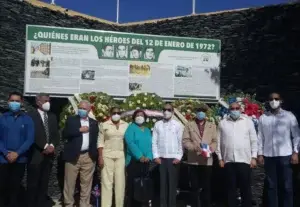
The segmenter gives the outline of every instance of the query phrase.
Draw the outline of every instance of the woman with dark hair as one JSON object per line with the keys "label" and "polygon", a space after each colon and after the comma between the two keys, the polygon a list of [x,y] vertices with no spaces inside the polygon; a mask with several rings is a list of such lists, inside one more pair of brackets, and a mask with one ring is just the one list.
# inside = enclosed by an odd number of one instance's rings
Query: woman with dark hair
{"label": "woman with dark hair", "polygon": [[153,155],[152,154],[152,137],[150,129],[144,126],[145,120],[148,118],[143,110],[136,110],[133,115],[132,120],[133,118],[133,123],[129,125],[126,131],[125,136],[125,141],[127,145],[126,161],[127,171],[127,202],[126,207],[133,207],[131,206],[138,207],[144,204],[139,202],[134,199],[134,179],[140,176],[144,171],[149,169],[149,163],[152,159]]}
{"label": "woman with dark hair", "polygon": [[110,120],[100,124],[99,136],[98,141],[98,151],[99,155],[98,162],[101,169],[101,207],[111,207],[113,198],[113,188],[115,192],[115,207],[124,207],[125,185],[125,164],[124,135],[128,126],[128,125],[125,121],[121,120],[121,112],[119,107],[113,107],[110,112],[111,114]]}

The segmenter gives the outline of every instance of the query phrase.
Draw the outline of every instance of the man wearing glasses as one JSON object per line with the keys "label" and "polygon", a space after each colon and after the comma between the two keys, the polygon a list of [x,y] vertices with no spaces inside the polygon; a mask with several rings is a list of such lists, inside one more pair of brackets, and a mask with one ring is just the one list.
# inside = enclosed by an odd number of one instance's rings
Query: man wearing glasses
{"label": "man wearing glasses", "polygon": [[253,122],[246,116],[241,114],[241,106],[237,103],[232,103],[230,106],[230,115],[221,121],[219,125],[219,135],[216,153],[218,156],[220,167],[225,169],[226,183],[227,189],[228,207],[236,207],[236,195],[237,185],[240,185],[240,190],[242,202],[242,207],[252,207],[251,175],[251,168],[256,167],[257,147],[257,137]]}
{"label": "man wearing glasses", "polygon": [[259,164],[264,164],[267,184],[267,202],[270,207],[288,207],[293,206],[293,187],[292,168],[291,164],[298,164],[298,150],[300,139],[300,133],[298,123],[295,116],[292,113],[281,108],[282,100],[279,93],[272,93],[269,97],[270,110],[260,117],[258,128],[258,160]]}
{"label": "man wearing glasses", "polygon": [[158,121],[155,125],[153,130],[152,147],[154,161],[159,165],[160,175],[160,207],[172,207],[176,206],[177,182],[177,175],[178,165],[183,155],[182,141],[183,127],[178,121],[172,119],[173,114],[174,112],[172,104],[166,103],[163,109],[163,120]]}

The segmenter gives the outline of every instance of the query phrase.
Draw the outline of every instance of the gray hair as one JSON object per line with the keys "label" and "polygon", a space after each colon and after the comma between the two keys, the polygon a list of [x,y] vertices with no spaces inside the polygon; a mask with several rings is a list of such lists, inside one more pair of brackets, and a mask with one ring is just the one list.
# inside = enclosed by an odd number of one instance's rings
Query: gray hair
{"label": "gray hair", "polygon": [[87,105],[87,106],[90,110],[91,106],[91,103],[89,101],[85,100],[81,100],[79,103],[79,105],[83,104]]}
{"label": "gray hair", "polygon": [[49,97],[49,94],[45,93],[38,93],[35,98],[37,102],[38,101],[39,101],[41,97]]}

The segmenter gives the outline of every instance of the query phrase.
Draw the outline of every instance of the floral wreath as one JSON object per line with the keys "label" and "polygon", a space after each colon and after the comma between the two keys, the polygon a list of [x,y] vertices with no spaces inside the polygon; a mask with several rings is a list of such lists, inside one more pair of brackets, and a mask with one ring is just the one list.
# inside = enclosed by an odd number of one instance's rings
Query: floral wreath
{"label": "floral wreath", "polygon": [[262,103],[256,100],[256,96],[255,94],[253,95],[241,93],[232,93],[234,94],[230,94],[223,96],[224,97],[219,100],[219,106],[218,106],[214,108],[214,112],[217,117],[219,117],[219,120],[228,116],[229,112],[229,105],[235,102],[239,103],[241,106],[241,110],[243,114],[249,117],[253,120],[254,124],[257,129],[258,121],[259,117],[264,113],[264,107]]}
{"label": "floral wreath", "polygon": [[121,104],[121,108],[125,111],[122,115],[123,119],[128,122],[132,122],[132,116],[135,110],[139,109],[143,109],[147,116],[146,122],[145,124],[148,128],[152,129],[155,123],[163,117],[163,115],[161,111],[163,107],[163,100],[159,96],[154,93],[137,93],[129,96],[124,100],[122,106]]}
{"label": "floral wreath", "polygon": [[100,122],[103,122],[108,120],[110,116],[110,108],[117,105],[116,101],[110,96],[108,94],[101,92],[94,92],[90,93],[85,93],[77,95],[79,96],[76,102],[74,104],[76,105],[75,109],[74,106],[70,103],[66,106],[64,108],[60,116],[60,127],[63,128],[65,124],[67,117],[71,115],[75,115],[77,111],[77,106],[80,101],[79,99],[84,100],[88,100],[91,104],[91,111],[93,114],[96,120]]}
{"label": "floral wreath", "polygon": [[206,104],[198,100],[192,99],[189,99],[185,100],[176,100],[174,104],[174,107],[185,117],[187,121],[191,121],[195,119],[196,115],[196,109],[199,108],[203,108],[207,109],[206,116],[207,121],[211,122],[215,122],[216,121],[216,117],[215,117],[212,109]]}

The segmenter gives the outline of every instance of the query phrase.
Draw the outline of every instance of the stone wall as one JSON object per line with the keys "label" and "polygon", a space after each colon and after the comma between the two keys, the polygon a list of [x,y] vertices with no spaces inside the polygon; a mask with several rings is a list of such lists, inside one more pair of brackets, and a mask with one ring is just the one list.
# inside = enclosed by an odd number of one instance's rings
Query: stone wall
{"label": "stone wall", "polygon": [[[138,33],[207,38],[222,39],[222,57],[221,80],[222,92],[232,92],[238,90],[251,93],[257,93],[259,99],[264,100],[268,93],[275,90],[283,93],[286,103],[286,107],[300,115],[299,97],[300,93],[300,72],[298,68],[300,61],[300,26],[298,22],[300,18],[300,4],[295,4],[265,7],[264,8],[243,10],[232,12],[226,12],[207,15],[200,15],[142,24],[115,25],[87,19],[80,17],[71,17],[65,13],[57,12],[47,8],[39,8],[25,2],[20,2],[16,0],[0,0],[0,111],[5,110],[8,93],[13,90],[23,91],[25,56],[25,24],[31,24],[92,29],[133,32]],[[261,194],[263,174],[262,169],[256,169],[254,186],[256,198]],[[62,107],[67,103],[67,99],[53,99],[52,109],[58,116]],[[51,188],[51,195],[59,196],[58,185],[55,175],[57,170],[55,168],[50,182],[55,186]],[[26,106],[33,105],[33,98],[26,98]]]}

